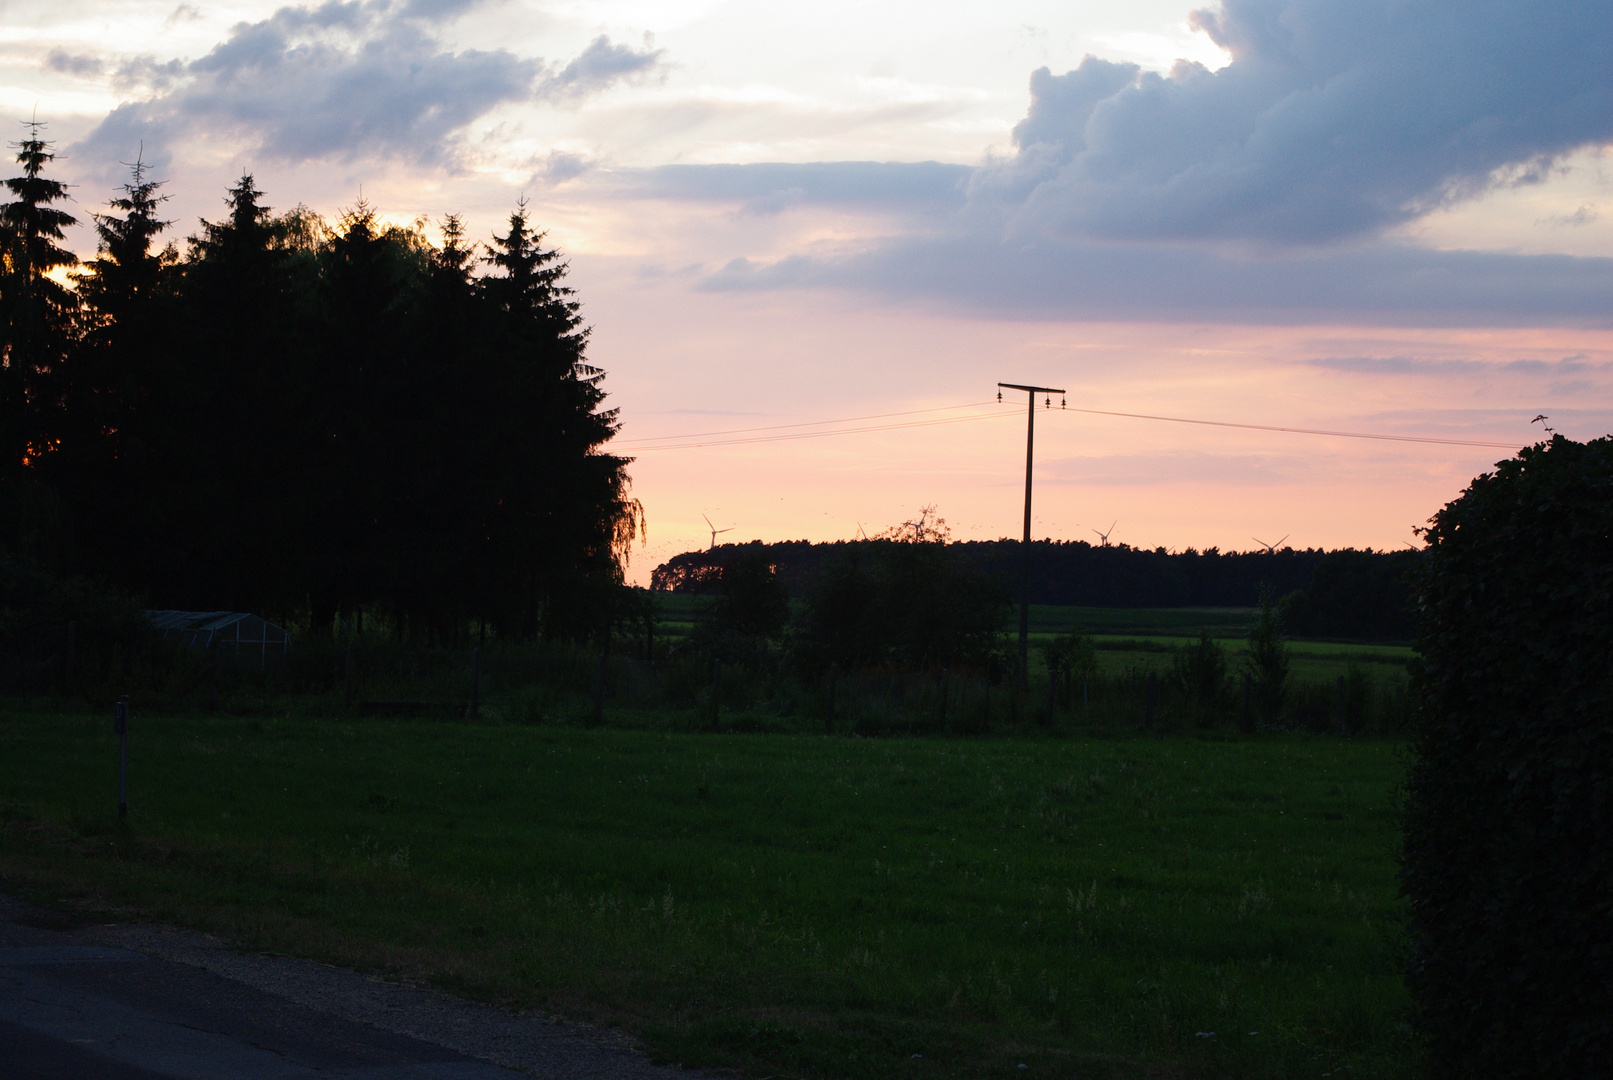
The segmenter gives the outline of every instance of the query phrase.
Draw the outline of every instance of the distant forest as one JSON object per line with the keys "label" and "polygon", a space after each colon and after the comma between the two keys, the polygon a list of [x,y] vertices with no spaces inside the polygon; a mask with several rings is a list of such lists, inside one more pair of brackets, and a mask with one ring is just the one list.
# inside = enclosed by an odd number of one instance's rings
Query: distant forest
{"label": "distant forest", "polygon": [[618,426],[615,411],[603,408],[602,372],[585,361],[587,335],[561,261],[519,205],[490,244],[473,243],[452,214],[428,237],[427,221],[388,225],[362,200],[331,223],[301,206],[275,215],[248,174],[227,191],[223,218],[201,223],[182,245],[163,244],[162,187],[139,163],[119,195],[91,217],[99,252],[84,266],[64,246],[66,185],[46,176],[53,157],[36,124],[18,148],[22,174],[5,181],[12,198],[0,214],[0,557],[98,580],[167,608],[251,610],[328,630],[340,618],[382,617],[411,640],[453,641],[477,624],[510,634],[594,635],[621,581],[620,559],[643,520],[628,492],[627,459],[602,452]]}
{"label": "distant forest", "polygon": [[[1264,589],[1281,602],[1290,633],[1353,639],[1408,640],[1414,635],[1410,588],[1405,576],[1421,556],[1413,550],[1386,553],[1358,550],[1284,549],[1269,553],[1222,553],[1215,549],[1179,552],[1043,540],[1030,547],[1030,598],[1032,603],[1100,607],[1254,607]],[[698,594],[714,581],[722,564],[762,553],[793,596],[810,592],[823,560],[857,545],[899,543],[889,538],[864,541],[753,543],[685,553],[666,561],[652,573],[653,589]],[[958,542],[946,546],[1017,591],[1021,547],[1016,540]]]}

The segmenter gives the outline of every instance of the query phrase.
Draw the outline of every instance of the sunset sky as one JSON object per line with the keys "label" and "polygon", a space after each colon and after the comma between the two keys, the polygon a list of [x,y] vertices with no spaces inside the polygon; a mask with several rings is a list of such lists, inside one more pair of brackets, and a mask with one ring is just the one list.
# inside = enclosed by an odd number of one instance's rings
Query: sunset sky
{"label": "sunset sky", "polygon": [[[1242,0],[1195,11],[1176,1],[788,3],[420,0],[298,6],[198,0],[0,0],[0,103],[12,119],[43,118],[82,219],[112,196],[138,153],[167,183],[176,241],[223,213],[222,192],[248,170],[278,211],[301,202],[332,218],[362,195],[392,221],[462,212],[473,236],[489,237],[521,198],[566,257],[588,321],[651,531],[632,576],[707,540],[706,513],[730,540],[833,539],[882,528],[934,503],[960,539],[1018,535],[1023,487],[1024,396],[995,404],[997,381],[1063,386],[1071,408],[1520,446],[1542,436],[1537,413],[1572,438],[1613,430],[1613,31],[1605,3]],[[1096,527],[1131,545],[1244,549],[1288,535],[1291,546],[1395,546],[1507,449],[1278,433],[1058,411],[1038,414],[1036,536],[1093,540]],[[883,428],[809,439],[775,437],[843,428]],[[94,238],[82,225],[69,239],[86,256]]]}

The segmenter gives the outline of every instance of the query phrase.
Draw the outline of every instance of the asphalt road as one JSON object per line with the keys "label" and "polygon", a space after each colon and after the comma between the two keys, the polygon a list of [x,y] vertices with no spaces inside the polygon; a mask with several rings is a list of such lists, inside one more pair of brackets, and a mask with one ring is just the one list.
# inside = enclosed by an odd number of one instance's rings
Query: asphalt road
{"label": "asphalt road", "polygon": [[543,1017],[515,1014],[301,960],[245,955],[203,936],[165,928],[105,926],[62,928],[53,917],[0,897],[0,1080],[316,1080],[514,1080],[531,1075],[553,1080],[686,1080],[694,1074],[654,1065],[615,1036],[565,1027]]}

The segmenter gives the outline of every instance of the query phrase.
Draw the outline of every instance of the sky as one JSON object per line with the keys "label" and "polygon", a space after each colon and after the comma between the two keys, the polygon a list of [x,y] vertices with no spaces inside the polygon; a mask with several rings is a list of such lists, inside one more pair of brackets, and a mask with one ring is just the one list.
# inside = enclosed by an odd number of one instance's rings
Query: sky
{"label": "sky", "polygon": [[[222,212],[225,188],[248,171],[278,210],[302,203],[333,219],[362,197],[395,222],[462,213],[473,236],[491,237],[521,199],[565,256],[587,320],[650,529],[629,570],[636,582],[669,556],[719,540],[840,539],[885,528],[933,504],[959,540],[1019,535],[1027,433],[1023,394],[996,403],[998,381],[1060,388],[1036,417],[1034,536],[1172,548],[1399,546],[1476,475],[1551,428],[1582,440],[1613,431],[1613,24],[1589,1],[1232,0],[1199,9],[1171,0],[858,4],[695,0],[368,0],[285,6],[244,0],[0,0],[0,104],[15,120],[45,119],[81,216],[104,206],[139,155],[166,183],[176,242]],[[1371,440],[1258,429],[1263,426],[1393,436]],[[94,237],[82,226],[69,239],[86,256]]]}

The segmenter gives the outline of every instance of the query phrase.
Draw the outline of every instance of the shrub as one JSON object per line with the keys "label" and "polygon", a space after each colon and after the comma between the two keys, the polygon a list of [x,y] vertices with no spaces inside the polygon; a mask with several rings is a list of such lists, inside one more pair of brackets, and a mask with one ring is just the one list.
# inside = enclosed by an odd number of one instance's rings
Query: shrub
{"label": "shrub", "polygon": [[689,643],[703,660],[716,659],[727,664],[755,665],[770,655],[770,643],[782,635],[790,614],[789,593],[762,552],[747,552],[719,567],[712,583],[715,595],[698,617]]}
{"label": "shrub", "polygon": [[1225,649],[1204,629],[1195,643],[1178,650],[1174,658],[1174,672],[1177,681],[1186,695],[1200,725],[1209,727],[1221,712],[1224,684],[1228,668]]}
{"label": "shrub", "polygon": [[1041,646],[1050,678],[1054,680],[1054,697],[1064,708],[1072,707],[1079,696],[1085,696],[1085,690],[1078,696],[1076,687],[1087,687],[1097,674],[1096,651],[1095,643],[1090,636],[1077,633],[1058,635]]}
{"label": "shrub", "polygon": [[1248,632],[1248,650],[1245,658],[1246,668],[1251,677],[1255,709],[1258,715],[1270,724],[1280,719],[1289,668],[1289,656],[1280,616],[1269,589],[1261,589],[1258,613]]}
{"label": "shrub", "polygon": [[1007,615],[1006,593],[1000,584],[945,543],[877,540],[848,546],[826,562],[806,600],[797,636],[797,655],[805,671],[820,671],[835,663],[844,671],[872,666],[909,670],[946,666],[984,670],[999,666],[1002,654],[1002,629]]}
{"label": "shrub", "polygon": [[165,666],[168,651],[134,598],[83,578],[58,576],[32,560],[18,559],[0,552],[0,686],[19,690],[68,690],[69,651],[72,651],[73,689],[101,692],[104,680],[118,680],[120,689],[128,688],[134,675],[141,687],[149,686],[156,668]]}
{"label": "shrub", "polygon": [[1408,779],[1402,887],[1410,905],[1411,983],[1434,1073],[1442,1077],[1603,1077],[1613,1056],[1613,712],[1613,439],[1578,444],[1558,436],[1498,465],[1435,515],[1426,533],[1427,557],[1418,576],[1421,662],[1414,674],[1417,701],[1416,758]]}

